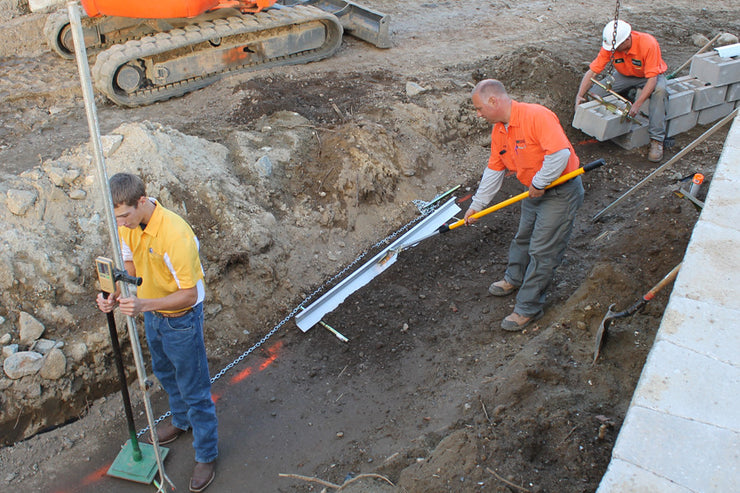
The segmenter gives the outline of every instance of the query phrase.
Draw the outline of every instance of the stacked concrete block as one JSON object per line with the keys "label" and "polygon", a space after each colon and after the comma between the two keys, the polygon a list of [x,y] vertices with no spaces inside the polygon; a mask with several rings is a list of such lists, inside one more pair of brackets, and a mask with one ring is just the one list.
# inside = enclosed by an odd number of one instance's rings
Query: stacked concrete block
{"label": "stacked concrete block", "polygon": [[624,149],[629,150],[641,147],[649,144],[650,140],[648,128],[649,126],[647,121],[639,123],[632,123],[631,130],[623,135],[611,139],[613,142]]}
{"label": "stacked concrete block", "polygon": [[698,118],[698,112],[693,112],[671,119],[667,121],[666,130],[666,137],[672,137],[680,133],[683,133],[691,129],[696,126]]}
{"label": "stacked concrete block", "polygon": [[[632,122],[623,116],[611,110],[604,105],[597,101],[592,101],[578,105],[573,120],[572,126],[579,129],[601,141],[608,140],[626,134],[632,130]],[[626,106],[614,96],[608,96],[603,99],[608,103],[616,107],[621,110]]]}
{"label": "stacked concrete block", "polygon": [[726,116],[732,112],[735,106],[735,102],[724,102],[724,103],[702,110],[698,113],[697,124],[702,125],[706,125],[714,122]]}
{"label": "stacked concrete block", "polygon": [[[708,125],[728,115],[736,108],[740,107],[740,55],[728,56],[725,52],[722,57],[716,51],[693,56],[690,75],[667,81],[668,100],[666,107],[666,136],[671,137],[690,130],[697,125]],[[574,117],[573,126],[600,140],[612,140],[618,145],[626,149],[632,149],[649,143],[646,119],[643,114],[649,114],[649,99],[640,109],[639,124],[632,123],[594,100],[579,106]],[[621,108],[626,106],[612,95],[605,99]]]}
{"label": "stacked concrete block", "polygon": [[666,119],[668,120],[690,113],[693,108],[694,93],[696,88],[694,84],[695,79],[686,77],[679,77],[681,78],[672,79],[667,82],[668,103],[666,109]]}
{"label": "stacked concrete block", "polygon": [[724,103],[727,87],[725,86],[702,85],[702,86],[696,88],[693,103],[693,110],[698,111]]}
{"label": "stacked concrete block", "polygon": [[695,55],[692,59],[689,75],[705,81],[713,86],[725,86],[735,82],[740,81],[740,56],[725,58],[719,56],[715,50],[711,52]]}
{"label": "stacked concrete block", "polygon": [[740,99],[740,82],[736,82],[728,86],[726,94],[725,101],[730,102],[734,102]]}

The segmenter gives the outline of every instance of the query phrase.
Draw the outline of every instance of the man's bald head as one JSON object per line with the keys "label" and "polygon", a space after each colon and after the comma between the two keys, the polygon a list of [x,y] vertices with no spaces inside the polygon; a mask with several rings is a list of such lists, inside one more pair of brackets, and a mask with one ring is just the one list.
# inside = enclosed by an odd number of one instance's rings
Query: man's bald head
{"label": "man's bald head", "polygon": [[508,95],[503,85],[500,81],[493,79],[487,79],[479,82],[472,91],[472,95],[477,94],[482,100],[487,101],[490,97],[506,99],[508,99]]}
{"label": "man's bald head", "polygon": [[478,83],[473,90],[471,96],[473,104],[479,117],[483,118],[490,123],[508,123],[511,112],[511,101],[502,83],[497,80],[491,79],[486,79]]}

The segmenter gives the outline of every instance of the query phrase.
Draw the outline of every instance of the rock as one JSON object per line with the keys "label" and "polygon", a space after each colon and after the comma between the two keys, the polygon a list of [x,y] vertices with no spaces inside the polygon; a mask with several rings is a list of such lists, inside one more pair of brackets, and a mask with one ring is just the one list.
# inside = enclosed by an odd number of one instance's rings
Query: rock
{"label": "rock", "polygon": [[21,312],[19,317],[20,335],[20,342],[23,344],[29,345],[41,337],[46,328],[37,320],[32,316],[26,312]]}
{"label": "rock", "polygon": [[22,351],[11,355],[4,360],[3,367],[4,371],[7,376],[12,379],[18,379],[27,375],[33,375],[40,371],[44,363],[43,355],[39,353],[30,351]]}
{"label": "rock", "polygon": [[31,12],[47,12],[64,6],[64,0],[28,0],[28,4]]}
{"label": "rock", "polygon": [[18,352],[19,347],[18,344],[12,344],[8,345],[4,345],[2,348],[2,355],[5,359],[6,358]]}
{"label": "rock", "polygon": [[60,187],[64,185],[65,181],[64,179],[66,171],[65,169],[58,167],[49,167],[46,171],[48,176],[50,180],[55,186]]}
{"label": "rock", "polygon": [[60,348],[64,347],[64,343],[61,341],[57,341],[46,339],[41,338],[36,341],[30,349],[45,355],[55,348]]}
{"label": "rock", "polygon": [[406,92],[407,96],[412,97],[427,91],[428,89],[422,86],[417,83],[410,81],[406,83]]}
{"label": "rock", "polygon": [[79,189],[74,189],[76,190],[71,190],[68,194],[69,197],[74,200],[83,200],[87,197],[87,193],[83,190]]}
{"label": "rock", "polygon": [[56,380],[60,378],[64,375],[66,368],[66,359],[62,351],[58,348],[53,348],[46,356],[44,359],[43,365],[40,372],[41,377],[50,380]]}
{"label": "rock", "polygon": [[722,33],[716,42],[716,46],[723,46],[730,45],[738,43],[738,38],[736,35],[729,33]]}
{"label": "rock", "polygon": [[695,33],[697,34],[692,35],[691,39],[693,45],[700,48],[704,46],[710,41],[707,37],[700,33]]}
{"label": "rock", "polygon": [[6,196],[7,196],[6,203],[8,210],[15,215],[22,216],[35,204],[38,196],[35,191],[11,189],[7,191]]}
{"label": "rock", "polygon": [[5,345],[9,343],[12,339],[12,338],[11,334],[7,333],[0,337],[0,345]]}
{"label": "rock", "polygon": [[254,166],[259,176],[264,177],[268,177],[272,175],[273,166],[269,156],[265,155],[258,159]]}
{"label": "rock", "polygon": [[86,344],[82,342],[78,342],[69,345],[68,352],[69,356],[72,361],[79,362],[83,360],[87,356],[88,352],[88,348]]}
{"label": "rock", "polygon": [[120,146],[123,141],[123,135],[117,134],[111,134],[107,135],[101,136],[101,141],[102,151],[105,157],[108,157],[114,153]]}

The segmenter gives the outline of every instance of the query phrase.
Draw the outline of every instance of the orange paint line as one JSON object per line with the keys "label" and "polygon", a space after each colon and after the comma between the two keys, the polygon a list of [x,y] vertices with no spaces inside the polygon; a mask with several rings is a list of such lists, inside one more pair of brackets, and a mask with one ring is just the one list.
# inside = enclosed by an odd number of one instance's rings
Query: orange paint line
{"label": "orange paint line", "polygon": [[277,356],[276,354],[271,356],[266,360],[262,363],[260,364],[259,369],[261,371],[265,370],[268,367],[277,359],[278,355]]}
{"label": "orange paint line", "polygon": [[233,377],[231,378],[230,383],[234,384],[240,382],[250,376],[253,370],[251,367],[248,367],[243,370]]}
{"label": "orange paint line", "polygon": [[112,464],[111,462],[106,465],[100,468],[92,473],[88,475],[81,481],[81,485],[86,486],[98,482],[104,478],[108,470]]}
{"label": "orange paint line", "polygon": [[593,139],[588,139],[580,141],[575,145],[582,145],[596,143],[600,142],[596,139],[595,139],[591,138]]}

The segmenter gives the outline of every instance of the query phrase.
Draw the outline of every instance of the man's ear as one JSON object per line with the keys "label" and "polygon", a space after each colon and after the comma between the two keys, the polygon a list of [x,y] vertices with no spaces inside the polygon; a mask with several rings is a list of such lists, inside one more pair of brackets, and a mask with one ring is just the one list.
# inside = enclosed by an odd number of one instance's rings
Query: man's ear
{"label": "man's ear", "polygon": [[138,199],[137,203],[137,207],[145,205],[145,204],[148,199],[146,196],[142,196]]}
{"label": "man's ear", "polygon": [[494,106],[496,102],[496,98],[494,96],[490,96],[487,102],[489,106]]}

